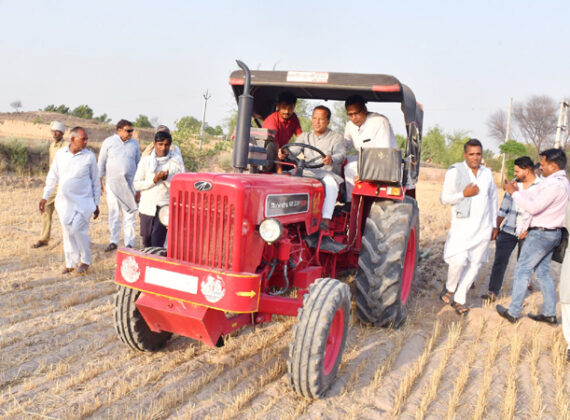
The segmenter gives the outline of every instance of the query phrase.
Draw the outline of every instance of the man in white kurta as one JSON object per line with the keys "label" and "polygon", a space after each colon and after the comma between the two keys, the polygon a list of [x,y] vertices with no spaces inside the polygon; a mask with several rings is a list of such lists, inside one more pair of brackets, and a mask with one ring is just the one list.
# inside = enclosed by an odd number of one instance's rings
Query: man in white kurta
{"label": "man in white kurta", "polygon": [[64,273],[71,273],[76,267],[78,273],[84,273],[92,263],[92,257],[90,249],[90,240],[88,230],[92,213],[96,219],[99,214],[98,205],[101,193],[97,164],[95,156],[92,152],[86,149],[88,137],[84,129],[79,126],[71,130],[70,144],[57,152],[48,174],[42,198],[39,204],[40,212],[44,213],[47,200],[57,187],[55,206],[62,226],[65,263]]}
{"label": "man in white kurta", "polygon": [[451,225],[444,248],[444,259],[449,267],[444,299],[451,301],[452,294],[455,303],[456,311],[461,314],[466,313],[465,305],[467,292],[476,279],[481,268],[488,258],[488,251],[493,229],[496,225],[497,205],[497,190],[493,177],[492,171],[481,165],[482,153],[482,145],[477,139],[471,139],[464,145],[464,153],[465,161],[453,165],[446,174],[440,202],[445,205],[451,205]]}
{"label": "man in white kurta", "polygon": [[[349,120],[346,124],[345,129],[344,137],[347,149],[353,147],[360,151],[361,148],[398,148],[397,143],[391,126],[388,119],[383,115],[368,111],[366,107],[366,101],[360,95],[352,95],[345,102],[345,106]],[[349,160],[344,169],[347,197],[347,201],[351,201],[351,197],[358,171],[358,164],[357,157],[349,157]]]}
{"label": "man in white kurta", "polygon": [[98,164],[101,186],[105,185],[109,216],[110,242],[104,251],[112,251],[116,249],[120,240],[121,224],[121,214],[123,221],[123,231],[125,247],[134,247],[137,206],[133,184],[136,169],[141,157],[140,147],[138,142],[132,138],[133,128],[132,124],[126,120],[120,120],[117,125],[117,133],[105,139],[101,147]]}
{"label": "man in white kurta", "polygon": [[171,149],[172,138],[169,132],[157,132],[154,139],[154,148],[150,154],[142,158],[137,168],[134,180],[134,188],[142,193],[139,205],[140,227],[144,247],[156,246],[160,247],[164,246],[167,231],[167,227],[163,225],[158,216],[159,208],[169,204],[170,181],[174,175],[184,172],[184,165],[181,157]]}

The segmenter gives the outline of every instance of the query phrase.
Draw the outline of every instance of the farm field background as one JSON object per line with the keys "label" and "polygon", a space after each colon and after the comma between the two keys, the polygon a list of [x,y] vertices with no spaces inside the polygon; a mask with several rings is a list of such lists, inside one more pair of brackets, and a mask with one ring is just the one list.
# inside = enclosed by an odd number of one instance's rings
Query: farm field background
{"label": "farm field background", "polygon": [[[566,345],[560,327],[544,326],[525,317],[516,327],[499,318],[493,306],[483,305],[479,297],[487,288],[491,261],[483,270],[469,300],[474,305],[467,318],[459,318],[452,309],[436,299],[446,275],[446,266],[441,257],[449,223],[449,209],[440,205],[441,171],[422,168],[422,179],[417,187],[421,221],[421,258],[418,277],[412,292],[408,320],[402,329],[380,329],[360,324],[353,313],[347,345],[336,382],[325,398],[311,401],[297,396],[288,385],[286,362],[294,318],[278,317],[271,324],[241,330],[240,334],[227,338],[224,348],[210,348],[184,337],[174,337],[163,350],[152,354],[133,352],[117,338],[112,321],[114,256],[102,252],[108,241],[106,200],[101,201],[102,215],[90,225],[94,263],[86,276],[61,276],[63,264],[61,229],[55,214],[50,246],[33,251],[30,246],[40,232],[40,219],[37,207],[43,186],[43,178],[1,176],[0,183],[0,302],[0,417],[7,419],[129,418],[138,419],[303,418],[308,419],[359,418],[450,419],[480,418],[569,419],[570,369],[564,358]],[[526,301],[523,314],[541,309],[542,296],[537,290]],[[505,295],[498,303],[510,302],[514,255],[505,280]],[[342,279],[352,285],[353,275],[347,272]],[[556,274],[560,267],[553,263]]]}

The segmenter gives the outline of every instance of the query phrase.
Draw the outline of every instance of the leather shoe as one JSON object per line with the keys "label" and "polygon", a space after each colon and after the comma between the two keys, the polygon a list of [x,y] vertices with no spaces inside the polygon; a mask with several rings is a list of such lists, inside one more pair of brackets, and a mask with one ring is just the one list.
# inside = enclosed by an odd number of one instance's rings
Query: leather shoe
{"label": "leather shoe", "polygon": [[81,263],[78,267],[77,272],[78,274],[82,274],[86,273],[89,267],[89,265],[84,263]]}
{"label": "leather shoe", "polygon": [[536,321],[540,322],[544,322],[552,325],[556,325],[557,324],[557,320],[556,316],[546,316],[542,314],[534,314],[528,313],[528,317]]}
{"label": "leather shoe", "polygon": [[514,317],[508,313],[508,308],[506,308],[501,305],[497,305],[496,308],[497,311],[500,316],[506,319],[511,323],[515,324],[518,320],[518,318]]}
{"label": "leather shoe", "polygon": [[108,244],[107,247],[105,247],[104,251],[107,252],[113,251],[117,249],[117,244],[111,242],[111,243]]}
{"label": "leather shoe", "polygon": [[74,271],[74,268],[69,268],[65,267],[61,272],[61,274],[68,274]]}

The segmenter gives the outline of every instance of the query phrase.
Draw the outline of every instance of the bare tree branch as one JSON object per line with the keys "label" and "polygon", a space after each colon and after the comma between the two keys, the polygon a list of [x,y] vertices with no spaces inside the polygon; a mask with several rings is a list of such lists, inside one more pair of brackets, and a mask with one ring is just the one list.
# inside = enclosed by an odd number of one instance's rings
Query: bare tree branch
{"label": "bare tree branch", "polygon": [[489,136],[495,139],[500,144],[504,142],[506,133],[507,121],[507,117],[505,111],[501,109],[498,109],[490,115],[487,121],[488,132]]}
{"label": "bare tree branch", "polygon": [[525,103],[515,103],[513,110],[513,118],[524,140],[528,143],[532,143],[536,148],[539,151],[547,147],[552,147],[554,140],[553,136],[556,132],[557,122],[557,109],[555,101],[547,95],[533,95]]}

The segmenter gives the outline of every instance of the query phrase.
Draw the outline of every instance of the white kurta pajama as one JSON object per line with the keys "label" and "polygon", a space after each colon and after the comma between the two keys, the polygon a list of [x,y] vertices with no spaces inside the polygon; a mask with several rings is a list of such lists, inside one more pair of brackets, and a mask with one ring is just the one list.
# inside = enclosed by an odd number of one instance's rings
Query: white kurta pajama
{"label": "white kurta pajama", "polygon": [[96,158],[92,152],[86,149],[73,154],[68,146],[57,152],[48,174],[42,198],[47,200],[57,187],[57,192],[55,200],[55,205],[62,227],[66,268],[73,268],[81,262],[88,265],[92,265],[92,258],[90,248],[90,240],[88,232],[90,219],[99,202],[101,191]]}
{"label": "white kurta pajama", "polygon": [[488,252],[492,231],[496,224],[498,194],[492,172],[487,168],[481,165],[476,176],[466,163],[462,163],[467,169],[471,182],[479,187],[479,193],[472,197],[468,217],[458,217],[456,213],[456,206],[464,199],[463,190],[457,191],[456,180],[458,173],[458,168],[452,168],[447,171],[441,195],[441,202],[445,205],[451,205],[451,225],[444,248],[444,260],[449,265],[448,276],[446,287],[448,291],[455,293],[454,301],[463,305],[466,301],[466,295],[477,276],[482,266],[488,259]]}
{"label": "white kurta pajama", "polygon": [[[347,149],[354,146],[359,152],[361,148],[398,148],[396,139],[388,119],[384,116],[373,112],[369,112],[365,121],[360,127],[356,126],[351,120],[346,123],[344,137]],[[344,170],[347,197],[347,201],[350,202],[353,189],[354,189],[354,178],[358,173],[358,164],[357,157],[350,156]]]}
{"label": "white kurta pajama", "polygon": [[106,194],[109,213],[110,242],[116,244],[120,242],[121,220],[121,213],[123,220],[123,226],[124,242],[126,246],[134,246],[137,205],[134,198],[135,193],[133,182],[137,167],[141,157],[139,143],[131,138],[125,142],[116,134],[104,140],[100,151],[98,165],[100,178],[105,177]]}

